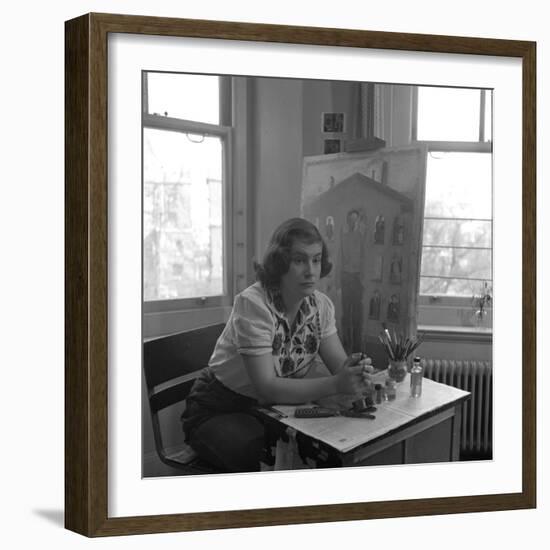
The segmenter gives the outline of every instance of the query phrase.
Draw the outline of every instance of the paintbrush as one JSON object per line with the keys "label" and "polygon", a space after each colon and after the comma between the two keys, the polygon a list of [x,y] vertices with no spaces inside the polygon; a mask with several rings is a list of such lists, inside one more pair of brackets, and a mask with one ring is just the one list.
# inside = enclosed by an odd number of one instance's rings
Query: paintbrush
{"label": "paintbrush", "polygon": [[381,335],[378,336],[378,337],[390,359],[395,360],[395,358],[392,350],[391,347],[388,342],[387,343]]}
{"label": "paintbrush", "polygon": [[389,358],[394,361],[405,361],[414,352],[423,341],[424,335],[422,335],[416,338],[410,338],[402,334],[397,335],[396,331],[392,328],[392,334],[387,328],[383,323],[384,330],[377,336],[383,346]]}

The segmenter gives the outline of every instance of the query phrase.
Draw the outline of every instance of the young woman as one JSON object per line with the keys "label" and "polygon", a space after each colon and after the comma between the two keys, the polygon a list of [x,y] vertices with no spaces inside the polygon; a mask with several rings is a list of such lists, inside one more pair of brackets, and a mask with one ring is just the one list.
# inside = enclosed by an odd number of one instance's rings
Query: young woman
{"label": "young woman", "polygon": [[[273,233],[261,264],[256,266],[257,282],[237,295],[229,320],[217,343],[209,364],[192,388],[182,420],[188,443],[207,461],[226,471],[257,471],[264,443],[264,427],[254,408],[259,404],[299,404],[336,394],[361,394],[369,383],[359,352],[347,357],[336,331],[334,307],[329,298],[314,288],[319,280],[330,272],[331,268],[325,243],[316,227],[304,219],[294,218],[284,222]],[[308,377],[318,354],[331,374],[319,377]]]}

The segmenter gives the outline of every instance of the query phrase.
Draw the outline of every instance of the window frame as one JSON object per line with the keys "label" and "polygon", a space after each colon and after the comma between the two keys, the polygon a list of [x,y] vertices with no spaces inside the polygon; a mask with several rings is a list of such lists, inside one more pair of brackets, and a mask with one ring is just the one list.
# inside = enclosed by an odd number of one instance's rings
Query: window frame
{"label": "window frame", "polygon": [[[483,153],[493,155],[493,132],[491,127],[491,139],[485,141],[487,125],[485,110],[487,98],[487,92],[492,92],[492,89],[480,89],[480,108],[479,141],[451,141],[421,140],[417,139],[418,127],[418,90],[420,86],[413,86],[412,90],[411,107],[411,144],[421,144],[426,147],[426,156],[433,152],[466,153]],[[454,295],[448,296],[433,294],[422,294],[419,290],[418,301],[418,306],[431,308],[436,307],[444,309],[448,313],[452,310],[456,315],[457,309],[472,308],[472,297]],[[443,314],[445,321],[440,324],[445,327],[460,329],[463,325],[452,323],[448,314]],[[424,247],[423,240],[424,212],[422,218],[422,231],[421,256]],[[493,254],[493,236],[491,242],[491,257]],[[488,282],[493,285],[493,274]],[[491,214],[491,224],[495,220]],[[493,117],[491,113],[491,126],[493,123]]]}
{"label": "window frame", "polygon": [[[231,105],[232,101],[232,93],[231,78],[218,75],[220,85],[219,90],[220,102],[219,125],[176,118],[148,113],[148,93],[147,76],[149,72],[163,72],[161,71],[142,71],[142,134],[141,138],[142,154],[142,176],[141,180],[142,204],[144,199],[143,154],[145,129],[153,129],[184,134],[186,133],[201,134],[207,137],[215,137],[220,138],[222,145],[222,224],[223,246],[223,286],[222,293],[213,296],[182,298],[170,298],[158,300],[142,300],[144,314],[158,314],[174,312],[225,307],[231,306],[234,295],[233,287],[234,273],[233,250],[233,226],[232,222],[233,202],[233,134]],[[144,219],[142,213],[142,240],[144,233]],[[142,250],[142,263],[141,268],[143,277],[144,254]]]}

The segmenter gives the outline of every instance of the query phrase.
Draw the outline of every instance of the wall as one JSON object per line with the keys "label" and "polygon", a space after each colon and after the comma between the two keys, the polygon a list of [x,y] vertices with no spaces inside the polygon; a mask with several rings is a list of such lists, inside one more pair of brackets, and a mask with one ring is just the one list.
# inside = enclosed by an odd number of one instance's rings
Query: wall
{"label": "wall", "polygon": [[382,87],[382,93],[385,117],[384,118],[384,129],[386,137],[387,145],[395,147],[401,146],[405,146],[410,143],[411,128],[412,87],[404,85],[386,85]]}
{"label": "wall", "polygon": [[[323,153],[323,134],[321,130],[321,117],[323,112],[345,112],[349,130],[352,110],[351,102],[352,92],[350,83],[307,80],[277,79],[254,79],[253,84],[252,134],[253,184],[256,230],[256,255],[260,257],[274,228],[287,218],[300,215],[300,209],[303,157],[307,155],[318,155]],[[345,140],[351,133],[347,131],[337,136]]]}
{"label": "wall", "polygon": [[333,108],[333,97],[331,83],[327,81],[305,80],[303,84],[303,97],[302,101],[303,111],[303,116],[302,120],[303,128],[303,156],[320,155],[323,151],[323,137],[321,131],[321,117],[323,112],[331,112]]}
{"label": "wall", "polygon": [[279,79],[255,79],[253,85],[252,133],[253,197],[256,233],[255,238],[255,256],[261,258],[273,229],[286,219],[299,215],[300,186],[302,170],[302,151],[303,137],[301,124],[297,123],[302,120],[302,84],[301,80]]}
{"label": "wall", "polygon": [[[549,38],[544,3],[525,0],[519,9],[503,9],[502,2],[464,0],[456,10],[442,9],[440,2],[395,0],[390,9],[380,9],[380,5],[348,0],[323,4],[282,0],[275,5],[237,0],[231,3],[213,0],[181,4],[167,0],[126,2],[121,0],[75,0],[70,3],[47,3],[25,0],[5,5],[2,40],[4,79],[0,94],[4,108],[2,134],[10,152],[3,157],[4,186],[0,220],[3,257],[2,282],[3,344],[2,361],[5,389],[0,404],[4,450],[0,459],[3,474],[1,508],[5,519],[0,538],[6,548],[52,547],[61,550],[99,549],[138,550],[150,548],[204,550],[220,547],[271,550],[296,547],[296,541],[315,546],[337,547],[347,540],[379,547],[420,547],[426,550],[476,548],[514,549],[525,545],[525,540],[547,540],[547,521],[550,510],[550,478],[543,467],[539,467],[538,510],[432,516],[404,519],[390,519],[109,538],[93,541],[63,530],[63,335],[63,239],[63,21],[89,11],[142,14],[209,19],[442,34],[464,35],[538,41],[538,173],[540,182],[548,181],[548,156],[541,153],[550,147]],[[550,351],[547,338],[550,307],[550,293],[543,291],[543,272],[549,273],[549,249],[541,244],[550,240],[549,189],[539,186],[538,240],[539,365]],[[546,465],[550,457],[548,426],[550,422],[550,409],[541,391],[550,381],[547,368],[539,371],[538,464]],[[26,120],[37,122],[34,126],[20,123],[23,112]],[[25,223],[21,223],[24,204]],[[38,172],[40,177],[27,177]]]}

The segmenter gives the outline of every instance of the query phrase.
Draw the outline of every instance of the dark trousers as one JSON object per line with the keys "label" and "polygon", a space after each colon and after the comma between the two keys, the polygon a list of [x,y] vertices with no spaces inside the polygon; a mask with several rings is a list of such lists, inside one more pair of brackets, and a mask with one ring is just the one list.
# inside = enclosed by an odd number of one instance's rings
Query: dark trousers
{"label": "dark trousers", "polygon": [[205,369],[194,384],[186,401],[186,409],[182,416],[182,423],[187,442],[206,461],[224,471],[231,472],[239,472],[258,471],[265,447],[266,436],[264,426],[255,408],[257,401],[249,397],[236,393],[222,384],[209,369]]}
{"label": "dark trousers", "polygon": [[359,273],[348,273],[344,272],[342,275],[342,283],[341,287],[342,297],[342,319],[343,343],[347,353],[349,353],[361,351],[362,341],[362,320],[363,310],[362,306],[363,290]]}

